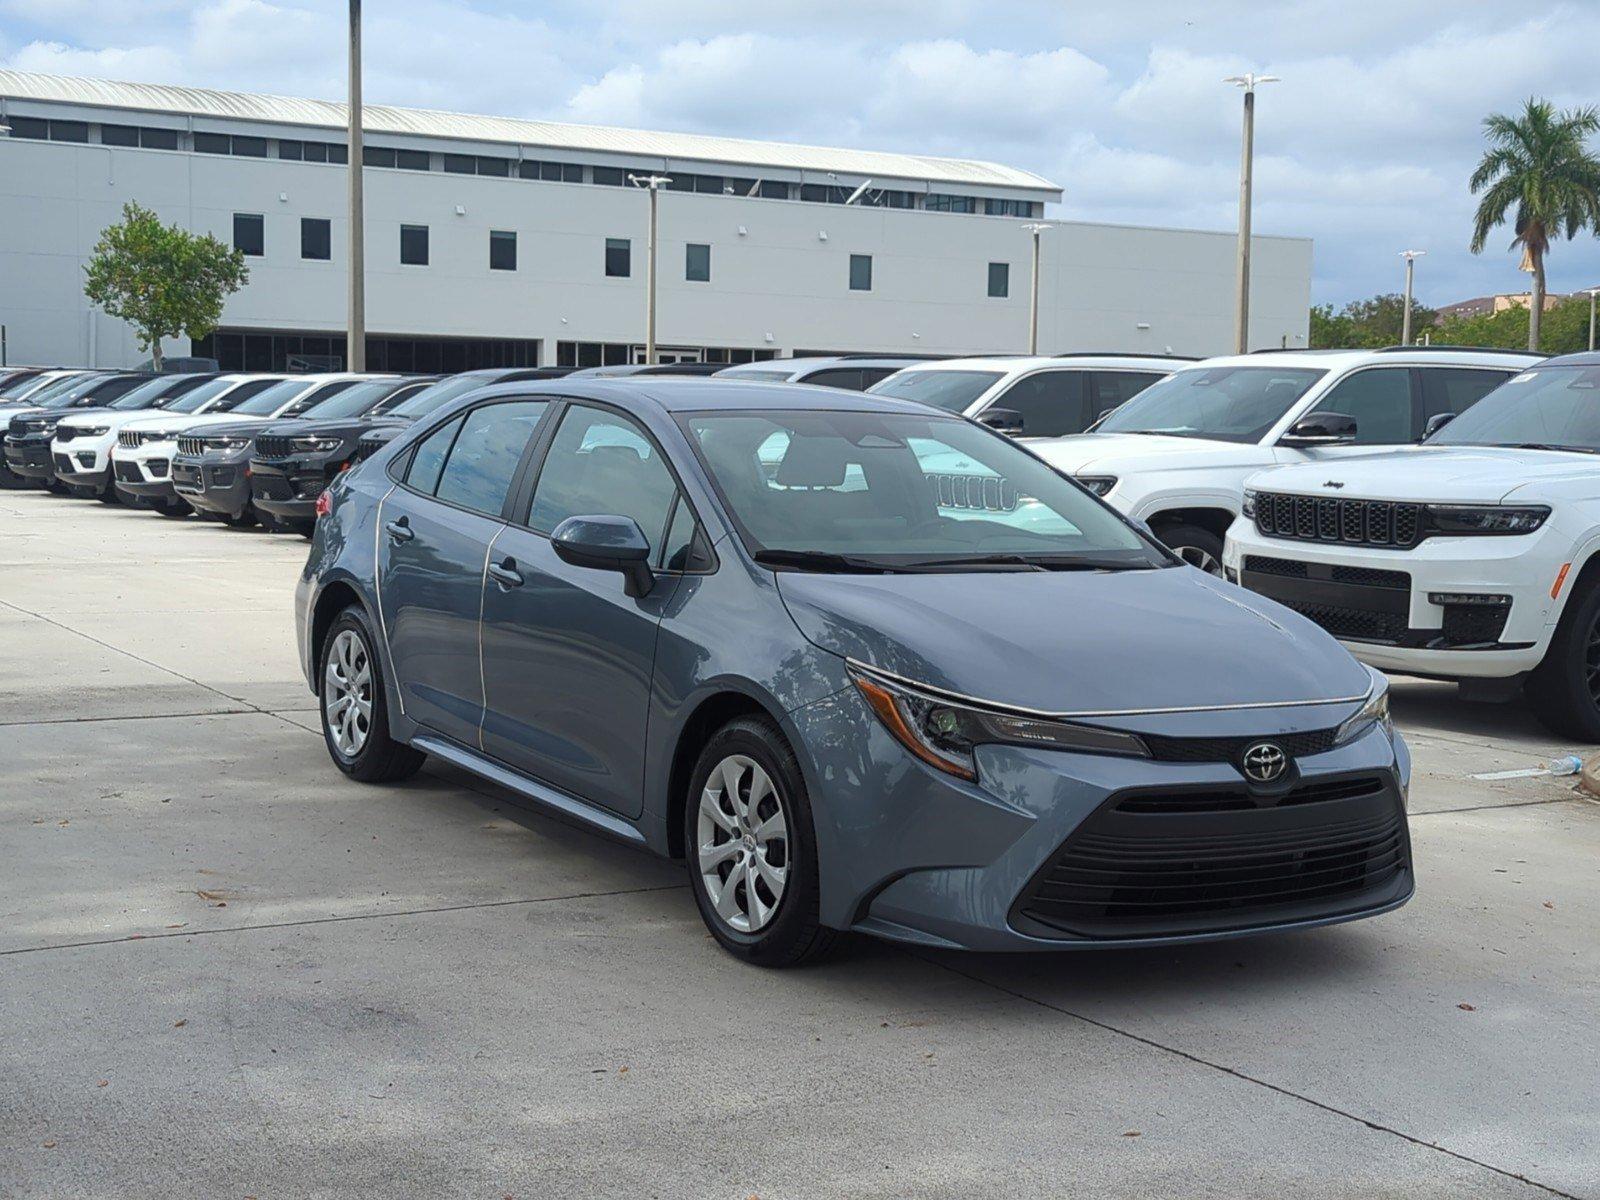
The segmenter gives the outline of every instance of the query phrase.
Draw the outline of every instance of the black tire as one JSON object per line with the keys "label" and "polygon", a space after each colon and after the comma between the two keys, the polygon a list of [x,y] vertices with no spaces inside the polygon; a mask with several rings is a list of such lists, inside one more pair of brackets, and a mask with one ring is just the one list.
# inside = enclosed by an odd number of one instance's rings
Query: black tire
{"label": "black tire", "polygon": [[1209,573],[1220,576],[1222,572],[1223,540],[1215,534],[1201,527],[1186,523],[1175,523],[1156,527],[1154,531],[1158,539],[1170,549],[1192,565]]}
{"label": "black tire", "polygon": [[1600,744],[1600,577],[1587,581],[1583,590],[1570,598],[1544,658],[1524,683],[1524,693],[1535,716],[1551,731],[1563,737]]}
{"label": "black tire", "polygon": [[288,519],[281,522],[283,527],[308,540],[313,538],[315,530],[315,519]]}
{"label": "black tire", "polygon": [[[376,652],[377,642],[362,608],[352,605],[342,611],[328,630],[318,654],[317,691],[322,730],[328,751],[336,766],[347,776],[364,783],[384,783],[401,781],[415,775],[426,759],[426,754],[392,738],[387,715],[387,702],[381,660]],[[329,665],[342,634],[353,634],[360,644],[369,671],[368,696],[370,711],[364,739],[351,753],[340,747],[333,729],[334,720],[330,718]]]}
{"label": "black tire", "polygon": [[[795,755],[779,729],[765,717],[743,717],[724,726],[705,744],[690,778],[690,790],[684,808],[684,843],[692,890],[707,928],[726,951],[749,964],[765,967],[787,967],[822,956],[833,944],[838,932],[818,923],[820,888],[813,820],[809,799]],[[713,770],[736,755],[761,767],[773,785],[773,799],[782,809],[787,837],[781,839],[786,878],[771,918],[755,932],[740,931],[719,915],[700,866],[700,808]],[[726,880],[735,874],[734,864],[730,864]],[[744,885],[736,884],[735,903]],[[742,919],[750,917],[747,899]]]}

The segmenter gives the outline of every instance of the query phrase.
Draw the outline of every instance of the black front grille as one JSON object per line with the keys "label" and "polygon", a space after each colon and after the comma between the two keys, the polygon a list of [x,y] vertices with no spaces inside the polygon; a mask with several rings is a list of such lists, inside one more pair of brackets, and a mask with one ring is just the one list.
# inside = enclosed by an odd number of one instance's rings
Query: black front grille
{"label": "black front grille", "polygon": [[1286,734],[1245,737],[1174,737],[1140,734],[1155,760],[1175,762],[1239,762],[1246,748],[1264,741],[1279,745],[1292,760],[1333,749],[1337,728]]}
{"label": "black front grille", "polygon": [[1400,502],[1303,496],[1262,492],[1255,496],[1255,521],[1258,532],[1269,537],[1327,543],[1349,544],[1407,550],[1416,545],[1423,533],[1421,505]]}
{"label": "black front grille", "polygon": [[68,442],[74,440],[78,432],[74,427],[62,425],[59,425],[55,432],[55,439],[62,442]]}
{"label": "black front grille", "polygon": [[142,443],[143,436],[139,431],[121,430],[118,435],[118,444],[125,448],[138,448]]}
{"label": "black front grille", "polygon": [[75,470],[71,460],[68,455],[58,453],[53,456],[55,469],[62,472],[71,472]]}
{"label": "black front grille", "polygon": [[170,460],[163,458],[153,458],[146,460],[145,467],[150,474],[155,477],[165,477],[169,472]]}
{"label": "black front grille", "polygon": [[1510,614],[1510,607],[1506,605],[1446,605],[1443,610],[1441,637],[1443,642],[1454,645],[1493,644],[1499,642]]}
{"label": "black front grille", "polygon": [[129,483],[138,483],[143,482],[143,478],[136,465],[130,462],[113,459],[113,466],[115,477],[118,481]]}
{"label": "black front grille", "polygon": [[[1335,564],[1317,572],[1316,577],[1336,582],[1406,591],[1410,591],[1411,579],[1407,572]],[[1252,555],[1246,555],[1243,566],[1245,571],[1287,578],[1305,579],[1313,577],[1309,564],[1302,561]]]}
{"label": "black front grille", "polygon": [[256,457],[267,459],[280,459],[289,457],[293,452],[292,440],[284,436],[269,436],[265,435],[256,438],[255,451]]}
{"label": "black front grille", "polygon": [[352,463],[364,461],[377,452],[387,442],[369,441],[364,439],[358,442],[351,456]]}
{"label": "black front grille", "polygon": [[1311,620],[1336,637],[1358,640],[1389,642],[1399,641],[1409,628],[1406,614],[1279,599],[1282,603]]}
{"label": "black front grille", "polygon": [[1153,937],[1238,929],[1356,912],[1401,899],[1409,886],[1409,844],[1403,811],[1388,777],[1366,774],[1305,782],[1278,797],[1259,797],[1244,786],[1142,790],[1113,797],[1080,826],[1029,884],[1012,908],[1013,923],[1044,937],[1054,932],[1105,938]]}
{"label": "black front grille", "polygon": [[177,440],[177,450],[179,454],[190,456],[199,456],[204,454],[206,449],[206,440],[203,436],[189,435],[181,435]]}

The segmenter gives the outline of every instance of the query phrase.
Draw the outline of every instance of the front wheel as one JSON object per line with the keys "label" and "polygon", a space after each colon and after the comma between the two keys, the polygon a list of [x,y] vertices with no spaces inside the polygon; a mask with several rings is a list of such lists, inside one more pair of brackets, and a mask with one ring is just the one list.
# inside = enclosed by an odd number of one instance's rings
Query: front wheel
{"label": "front wheel", "polygon": [[1600,744],[1600,579],[1570,599],[1543,660],[1524,683],[1524,692],[1533,712],[1543,724],[1560,736]]}
{"label": "front wheel", "polygon": [[398,782],[415,774],[425,761],[425,754],[393,738],[390,733],[381,664],[374,648],[376,644],[362,609],[352,604],[337,616],[323,643],[319,666],[319,698],[325,742],[331,757],[342,772],[362,783]]}
{"label": "front wheel", "polygon": [[1185,523],[1162,526],[1155,531],[1158,539],[1188,564],[1213,575],[1221,576],[1222,572],[1223,542],[1217,535],[1201,527]]}
{"label": "front wheel", "polygon": [[685,815],[685,848],[692,889],[705,924],[725,950],[752,965],[788,967],[826,952],[836,932],[819,924],[819,876],[810,803],[795,755],[777,727],[764,718],[740,718],[723,727],[705,746],[694,769]]}

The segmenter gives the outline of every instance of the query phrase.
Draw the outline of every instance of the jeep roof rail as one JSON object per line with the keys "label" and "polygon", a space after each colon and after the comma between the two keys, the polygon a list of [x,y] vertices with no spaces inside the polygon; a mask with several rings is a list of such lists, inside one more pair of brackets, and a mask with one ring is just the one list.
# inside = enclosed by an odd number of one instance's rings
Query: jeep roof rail
{"label": "jeep roof rail", "polygon": [[1541,352],[1497,347],[1451,344],[1432,344],[1416,346],[1394,345],[1375,348],[1375,353],[1442,352],[1466,352],[1500,354],[1537,358],[1549,357]]}
{"label": "jeep roof rail", "polygon": [[1183,361],[1201,361],[1199,356],[1160,353],[1144,351],[1081,351],[1063,352],[1048,356],[1055,358],[1100,357],[1115,357]]}
{"label": "jeep roof rail", "polygon": [[908,352],[897,352],[893,353],[853,353],[834,356],[830,356],[842,361],[854,361],[874,359],[897,361],[932,361],[946,359],[957,356],[945,354],[927,354]]}

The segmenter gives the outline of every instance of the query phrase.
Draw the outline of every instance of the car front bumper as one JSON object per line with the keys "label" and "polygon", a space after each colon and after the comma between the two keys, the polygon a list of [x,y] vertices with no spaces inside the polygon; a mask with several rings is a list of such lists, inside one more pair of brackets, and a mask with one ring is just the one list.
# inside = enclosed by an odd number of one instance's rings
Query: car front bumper
{"label": "car front bumper", "polygon": [[54,475],[63,482],[76,486],[84,486],[102,489],[110,478],[110,439],[74,438],[67,442],[57,438],[49,445]]}
{"label": "car front bumper", "polygon": [[306,521],[315,520],[316,500],[349,463],[350,455],[342,452],[331,455],[299,455],[288,458],[263,459],[255,458],[250,461],[251,502],[259,509],[281,519]]}
{"label": "car front bumper", "polygon": [[[1415,888],[1405,810],[1411,760],[1402,740],[1380,724],[1341,746],[1299,754],[1279,793],[1254,792],[1232,761],[1159,761],[1005,746],[978,749],[979,782],[970,785],[916,761],[886,732],[852,689],[791,714],[814,796],[824,924],[925,945],[988,951],[1035,951],[1192,942],[1318,926],[1373,916],[1406,903]],[[1323,734],[1358,708],[1358,704],[1176,714],[1116,722],[1117,726],[1172,737],[1259,741]]]}
{"label": "car front bumper", "polygon": [[7,467],[16,475],[34,482],[48,482],[54,478],[54,468],[48,436],[29,436],[22,439],[14,439],[8,434],[5,439],[5,456]]}
{"label": "car front bumper", "polygon": [[120,448],[112,453],[112,468],[114,484],[118,491],[146,500],[169,500],[178,498],[171,477],[171,464],[176,451],[176,440],[158,442],[147,442],[135,449]]}
{"label": "car front bumper", "polygon": [[[1558,588],[1554,586],[1573,541],[1556,528],[1518,536],[1432,537],[1405,551],[1265,537],[1243,517],[1230,529],[1223,557],[1226,577],[1301,613],[1339,638],[1359,659],[1383,670],[1447,678],[1510,678],[1535,668],[1545,655],[1562,607],[1578,577],[1574,567]],[[1479,603],[1435,603],[1435,596],[1461,601],[1479,597]]]}
{"label": "car front bumper", "polygon": [[196,508],[237,518],[251,506],[251,487],[248,471],[248,459],[243,456],[231,459],[209,456],[196,456],[179,454],[173,458],[171,465],[171,480],[176,493]]}

